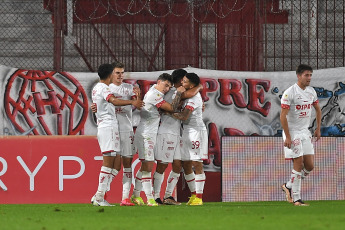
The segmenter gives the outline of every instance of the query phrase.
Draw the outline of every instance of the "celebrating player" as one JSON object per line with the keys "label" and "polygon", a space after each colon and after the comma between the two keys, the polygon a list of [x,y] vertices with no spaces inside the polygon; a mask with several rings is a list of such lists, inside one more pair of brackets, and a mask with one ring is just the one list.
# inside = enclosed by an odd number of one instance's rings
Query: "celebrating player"
{"label": "celebrating player", "polygon": [[114,169],[114,165],[119,165],[121,160],[119,153],[120,149],[120,140],[118,128],[118,122],[115,114],[115,110],[114,106],[121,106],[132,105],[140,109],[144,104],[140,99],[134,100],[122,100],[115,97],[109,87],[109,86],[113,81],[114,76],[113,74],[114,66],[110,64],[101,64],[98,69],[98,74],[100,78],[100,82],[96,84],[92,91],[92,101],[96,104],[97,108],[96,116],[97,120],[97,136],[100,148],[103,155],[103,164],[99,176],[99,183],[97,191],[92,200],[93,205],[98,206],[112,206],[103,198],[110,185],[111,180],[118,172],[118,170]]}
{"label": "celebrating player", "polygon": [[[174,189],[180,176],[181,166],[180,139],[181,121],[173,117],[169,114],[163,112],[161,119],[161,123],[158,130],[157,143],[155,146],[155,158],[157,162],[156,172],[154,174],[154,181],[153,186],[155,199],[158,204],[179,205],[182,203],[176,201],[172,195]],[[172,72],[173,83],[174,85],[164,97],[164,100],[171,102],[174,97],[176,89],[182,85],[181,81],[188,71],[181,69],[177,69]],[[167,180],[167,184],[163,201],[160,199],[160,193],[165,171],[169,163],[172,163],[172,169]],[[202,89],[202,85],[199,85],[182,93],[181,98],[182,99],[190,98],[194,96]]]}
{"label": "celebrating player", "polygon": [[141,188],[143,189],[147,198],[147,206],[156,206],[158,205],[154,199],[152,192],[152,183],[151,174],[154,162],[154,147],[156,143],[156,139],[160,118],[160,114],[158,110],[160,108],[166,111],[173,112],[178,108],[181,96],[181,93],[186,90],[182,87],[178,88],[174,99],[171,104],[165,101],[163,97],[170,89],[172,85],[171,74],[163,73],[157,78],[157,84],[153,85],[144,97],[145,106],[142,109],[140,114],[141,118],[140,122],[136,130],[135,137],[135,145],[138,151],[139,157],[142,163],[140,170],[136,176],[135,187],[133,191],[132,202],[142,206],[143,202],[140,195]]}
{"label": "celebrating player", "polygon": [[301,198],[301,179],[308,175],[314,169],[314,150],[312,142],[312,136],[308,129],[312,112],[312,107],[314,107],[316,112],[316,124],[317,126],[314,135],[316,137],[316,141],[320,139],[321,134],[320,130],[321,120],[321,110],[318,101],[317,95],[314,89],[309,86],[312,76],[312,67],[302,64],[298,66],[296,72],[298,81],[284,92],[281,101],[281,110],[280,119],[283,130],[283,134],[285,158],[293,160],[293,167],[290,180],[282,185],[282,190],[285,192],[287,201],[294,204],[296,206],[307,206],[308,204],[304,203]]}
{"label": "celebrating player", "polygon": [[[181,154],[185,176],[188,185],[192,195],[186,205],[203,205],[202,196],[206,177],[203,168],[203,160],[208,159],[208,141],[207,130],[202,117],[202,112],[203,102],[200,93],[198,93],[191,98],[186,100],[182,112],[172,114],[176,118],[182,120],[183,126],[182,138],[183,144]],[[184,77],[182,83],[183,87],[187,90],[198,86],[200,82],[200,79],[196,73],[187,73]],[[195,173],[192,171],[194,166]]]}

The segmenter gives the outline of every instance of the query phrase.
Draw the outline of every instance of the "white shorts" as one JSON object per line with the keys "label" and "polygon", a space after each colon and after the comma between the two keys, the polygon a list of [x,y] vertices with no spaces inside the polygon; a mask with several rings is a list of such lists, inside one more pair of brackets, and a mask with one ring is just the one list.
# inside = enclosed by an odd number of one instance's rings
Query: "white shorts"
{"label": "white shorts", "polygon": [[155,160],[159,162],[166,163],[172,163],[174,159],[175,160],[181,160],[181,156],[180,147],[181,145],[180,141],[180,137],[179,135],[169,134],[158,134],[157,139],[157,141],[154,150],[155,156]]}
{"label": "white shorts", "polygon": [[97,135],[98,142],[101,150],[102,154],[108,156],[115,156],[117,151],[118,153],[120,150],[120,138],[119,133],[117,128],[111,127],[100,127],[102,128],[98,128]]}
{"label": "white shorts", "polygon": [[134,143],[134,135],[133,131],[128,131],[130,132],[120,132],[120,139],[121,147],[119,153],[122,157],[128,157],[132,158],[136,151]]}
{"label": "white shorts", "polygon": [[[312,137],[311,133],[307,130],[308,131],[296,132],[290,132],[292,144],[290,149],[286,147],[284,147],[285,158],[288,159],[297,158],[304,155],[314,155],[314,148],[312,142]],[[285,142],[286,137],[284,131],[283,134],[283,139]]]}
{"label": "white shorts", "polygon": [[182,138],[181,137],[182,142],[182,146],[181,157],[182,161],[197,161],[202,162],[200,161],[208,159],[208,139],[207,130],[202,130],[198,131],[194,130],[192,131],[183,131]]}
{"label": "white shorts", "polygon": [[155,133],[149,133],[143,134],[135,133],[134,142],[136,149],[137,153],[138,151],[138,156],[141,161],[154,161],[154,148],[156,141],[157,134]]}

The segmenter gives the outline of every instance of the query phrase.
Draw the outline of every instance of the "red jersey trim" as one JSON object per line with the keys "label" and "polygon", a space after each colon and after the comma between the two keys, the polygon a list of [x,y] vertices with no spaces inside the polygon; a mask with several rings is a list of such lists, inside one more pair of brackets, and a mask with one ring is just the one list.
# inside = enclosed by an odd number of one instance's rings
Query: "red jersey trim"
{"label": "red jersey trim", "polygon": [[107,102],[112,95],[113,97],[113,94],[109,94],[106,98],[106,100]]}
{"label": "red jersey trim", "polygon": [[155,107],[160,108],[162,105],[163,104],[167,101],[163,100],[159,103],[155,105],[157,106]]}
{"label": "red jersey trim", "polygon": [[188,105],[184,107],[186,108],[184,109],[187,109],[193,111],[194,111],[194,108],[192,106]]}
{"label": "red jersey trim", "polygon": [[286,109],[290,109],[290,106],[285,104],[283,104],[282,103],[281,108]]}
{"label": "red jersey trim", "polygon": [[315,105],[319,103],[319,100],[316,100],[316,101],[311,104],[314,105]]}
{"label": "red jersey trim", "polygon": [[102,154],[108,154],[106,153],[116,152],[114,150],[110,150],[108,151],[102,152]]}

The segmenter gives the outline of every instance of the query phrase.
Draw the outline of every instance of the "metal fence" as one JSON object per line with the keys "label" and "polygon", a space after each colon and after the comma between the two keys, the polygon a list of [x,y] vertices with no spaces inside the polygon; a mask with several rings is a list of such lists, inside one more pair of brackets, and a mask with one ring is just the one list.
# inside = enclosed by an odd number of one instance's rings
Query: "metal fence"
{"label": "metal fence", "polygon": [[189,65],[198,68],[241,71],[285,71],[294,70],[299,63],[309,64],[317,69],[345,66],[345,49],[344,45],[345,31],[345,5],[343,0],[150,0],[0,0],[0,64],[21,68],[32,69],[85,72],[95,71],[101,63],[119,61],[124,63],[127,71],[152,71],[185,67]]}

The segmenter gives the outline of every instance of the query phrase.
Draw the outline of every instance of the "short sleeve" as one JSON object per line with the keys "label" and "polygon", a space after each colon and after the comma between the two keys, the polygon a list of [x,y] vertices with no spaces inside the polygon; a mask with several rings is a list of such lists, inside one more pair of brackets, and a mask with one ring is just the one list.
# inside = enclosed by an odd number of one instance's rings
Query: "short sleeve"
{"label": "short sleeve", "polygon": [[112,92],[111,92],[109,87],[105,87],[103,88],[101,93],[103,98],[104,98],[104,100],[108,101],[111,96],[113,96]]}
{"label": "short sleeve", "polygon": [[291,101],[290,102],[289,91],[287,90],[285,91],[284,92],[281,99],[281,108],[286,109],[290,109]]}

